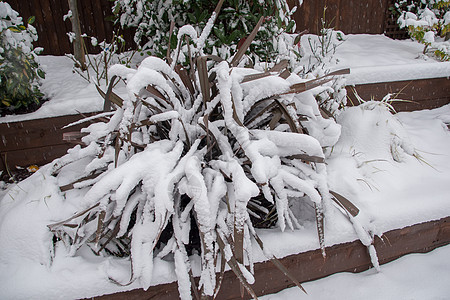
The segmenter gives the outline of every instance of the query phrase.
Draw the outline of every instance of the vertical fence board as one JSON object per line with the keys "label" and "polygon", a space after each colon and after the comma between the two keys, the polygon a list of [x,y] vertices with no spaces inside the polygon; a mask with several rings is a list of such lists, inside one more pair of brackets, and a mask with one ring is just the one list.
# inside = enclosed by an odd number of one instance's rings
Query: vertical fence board
{"label": "vertical fence board", "polygon": [[[383,27],[382,26],[383,20],[382,20],[380,24],[379,18],[378,9],[377,11],[377,0],[373,1],[367,2],[367,6],[366,11],[367,9],[366,18],[365,29],[364,33],[371,33],[371,29],[373,28],[379,30]],[[380,27],[379,24],[381,25]]]}
{"label": "vertical fence board", "polygon": [[49,44],[50,42],[51,51],[55,53],[61,53],[63,49],[60,49],[59,42],[58,31],[57,27],[55,23],[57,16],[53,14],[53,8],[49,0],[40,0],[41,7],[44,20],[45,24],[46,27],[52,29],[47,32],[48,38]]}
{"label": "vertical fence board", "polygon": [[105,16],[102,9],[101,5],[99,1],[91,1],[91,7],[93,11],[99,14],[101,14],[101,17],[94,16],[94,21],[97,34],[96,36],[99,41],[107,39],[108,41],[107,37],[104,22],[105,24]]}
{"label": "vertical fence board", "polygon": [[51,5],[54,16],[53,20],[58,37],[59,48],[60,50],[59,54],[64,54],[72,52],[72,46],[67,35],[68,29],[71,27],[66,27],[66,23],[62,17],[68,13],[68,7],[62,4],[67,4],[67,1],[57,0],[50,0]]}
{"label": "vertical fence board", "polygon": [[351,24],[352,33],[357,33],[355,34],[361,33],[361,23],[360,25],[361,18],[360,20],[361,14],[360,16],[361,10],[361,5],[364,3],[361,3],[362,1],[351,0],[350,3],[351,3],[352,11],[352,20]]}
{"label": "vertical fence board", "polygon": [[310,29],[308,27],[307,20],[309,20],[309,10],[305,9],[305,5],[299,6],[298,5],[293,3],[297,2],[295,0],[291,0],[290,3],[290,7],[293,7],[293,5],[297,5],[297,10],[294,12],[293,17],[296,22],[296,28],[297,32],[300,32],[306,29]]}
{"label": "vertical fence board", "polygon": [[387,20],[389,17],[388,11],[389,5],[389,1],[387,0],[378,0],[379,2],[380,7],[378,11],[381,15],[380,20],[379,18],[382,28],[381,32],[384,33],[385,31],[385,21],[383,20]]}
{"label": "vertical fence board", "polygon": [[[91,1],[78,1],[80,11],[83,11],[80,14],[84,15],[84,29],[82,32],[87,34],[90,37],[97,37],[101,42],[104,38],[97,35],[97,28],[94,19],[93,12],[91,4]],[[89,39],[85,39],[87,48],[89,53],[98,52],[100,48],[92,46],[92,44]],[[103,19],[100,13],[100,16],[98,11],[97,13],[96,11],[96,18],[100,20],[102,20]]]}
{"label": "vertical fence board", "polygon": [[[29,2],[30,6],[30,10],[31,14],[35,16],[35,22],[34,26],[36,27],[38,33],[39,39],[35,45],[39,45],[39,46],[44,48],[44,54],[54,54],[56,53],[48,52],[50,48],[50,43],[49,41],[47,32],[52,30],[49,28],[47,28],[46,24],[45,24],[41,7],[39,1],[34,0]],[[18,14],[22,14],[21,10]]]}
{"label": "vertical fence board", "polygon": [[349,33],[353,33],[352,28],[352,19],[353,15],[352,11],[353,7],[353,1],[347,1],[343,0],[345,1],[341,1],[342,9],[342,25],[341,31],[342,31],[347,34]]}
{"label": "vertical fence board", "polygon": [[370,3],[372,2],[366,1],[360,1],[360,18],[358,26],[360,26],[360,33],[368,33],[370,32],[370,28],[371,26],[369,17],[371,13],[370,8]]}
{"label": "vertical fence board", "polygon": [[109,21],[107,21],[104,19],[112,15],[112,9],[111,11],[112,6],[111,2],[107,1],[96,1],[100,3],[102,15],[104,16],[103,21],[103,23],[105,27],[105,38],[110,39],[112,35],[113,29],[113,23]]}
{"label": "vertical fence board", "polygon": [[332,27],[338,30],[340,27],[340,22],[341,24],[340,17],[340,5],[339,0],[331,0],[327,2],[327,7],[326,18],[327,22],[329,22],[331,26]]}

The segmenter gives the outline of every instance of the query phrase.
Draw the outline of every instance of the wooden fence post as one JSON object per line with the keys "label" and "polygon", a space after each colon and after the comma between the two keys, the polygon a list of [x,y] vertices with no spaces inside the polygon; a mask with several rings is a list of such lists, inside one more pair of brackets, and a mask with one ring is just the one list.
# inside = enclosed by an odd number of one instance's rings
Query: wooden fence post
{"label": "wooden fence post", "polygon": [[75,35],[75,39],[73,40],[74,54],[76,60],[80,63],[80,69],[85,70],[88,68],[86,67],[85,54],[84,41],[81,35],[81,28],[77,3],[77,0],[68,0],[69,8],[72,14],[71,14],[70,18],[72,25],[72,29]]}

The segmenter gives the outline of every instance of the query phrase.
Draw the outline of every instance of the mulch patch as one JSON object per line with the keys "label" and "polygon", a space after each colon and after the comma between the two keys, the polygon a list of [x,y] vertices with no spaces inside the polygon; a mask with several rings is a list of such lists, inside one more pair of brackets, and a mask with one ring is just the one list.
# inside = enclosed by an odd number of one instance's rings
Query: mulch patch
{"label": "mulch patch", "polygon": [[21,181],[27,178],[33,174],[35,172],[31,172],[26,168],[17,168],[13,170],[9,170],[9,172],[3,172],[0,176],[0,181],[2,181],[6,183],[16,183]]}

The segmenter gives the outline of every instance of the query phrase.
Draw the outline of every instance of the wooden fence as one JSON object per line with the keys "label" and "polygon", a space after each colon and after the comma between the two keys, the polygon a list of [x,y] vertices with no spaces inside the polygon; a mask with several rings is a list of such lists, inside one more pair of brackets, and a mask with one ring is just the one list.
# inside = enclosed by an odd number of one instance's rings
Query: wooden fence
{"label": "wooden fence", "polygon": [[[350,0],[305,0],[302,6],[295,12],[294,17],[297,23],[298,32],[308,29],[310,33],[319,33],[320,22],[325,6],[327,7],[326,14],[327,23],[347,34],[365,33],[378,34],[385,33],[389,36],[397,38],[405,38],[405,32],[399,30],[388,9],[392,4],[392,0],[368,0],[364,1]],[[6,0],[25,20],[34,15],[36,19],[35,25],[40,39],[34,45],[45,48],[43,54],[54,55],[62,55],[73,52],[66,32],[72,32],[70,20],[63,21],[63,17],[69,10],[67,0]],[[107,20],[112,14],[111,10],[112,2],[108,0],[78,0],[82,33],[95,37],[100,41],[111,38],[114,27],[112,22]],[[130,29],[123,32],[123,34],[128,46],[133,46],[133,33]],[[98,53],[99,49],[88,45],[89,53]],[[299,0],[287,0],[292,7]]]}
{"label": "wooden fence", "polygon": [[[34,47],[44,47],[43,54],[50,55],[62,55],[73,52],[72,46],[69,40],[67,33],[72,31],[71,23],[69,19],[63,20],[64,16],[69,12],[68,0],[6,0],[14,10],[18,11],[25,21],[31,16],[35,16],[36,19],[34,25],[37,30],[39,38]],[[112,2],[108,0],[78,0],[79,15],[81,26],[81,31],[91,37],[96,37],[98,41],[111,40],[114,28],[113,23],[107,19],[112,15]],[[132,41],[133,33],[128,29],[124,34],[127,45],[132,45]],[[99,53],[99,48],[87,43],[89,53]]]}
{"label": "wooden fence", "polygon": [[[394,6],[394,0],[369,0],[365,1],[355,0],[305,0],[302,6],[298,8],[294,15],[297,26],[297,31],[307,30],[311,33],[316,34],[320,32],[321,24],[321,19],[324,18],[326,25],[342,31],[347,34],[380,34],[384,33],[388,36],[395,38],[406,38],[407,34],[405,30],[400,30],[389,8]],[[289,0],[290,6],[298,0]]]}

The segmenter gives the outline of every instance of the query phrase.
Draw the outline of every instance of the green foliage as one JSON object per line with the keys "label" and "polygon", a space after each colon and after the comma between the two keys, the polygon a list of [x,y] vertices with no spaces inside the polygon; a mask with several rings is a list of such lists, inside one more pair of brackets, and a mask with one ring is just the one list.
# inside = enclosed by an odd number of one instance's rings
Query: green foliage
{"label": "green foliage", "polygon": [[38,64],[32,56],[28,56],[23,53],[20,48],[16,49],[13,48],[8,51],[0,62],[1,66],[0,73],[0,97],[1,101],[0,108],[9,108],[16,109],[23,106],[26,107],[33,102],[39,103],[39,98],[43,96],[36,84],[33,84],[38,77],[43,78],[45,77],[45,73],[40,69]]}
{"label": "green foliage", "polygon": [[[239,0],[225,0],[211,35],[206,42],[205,52],[216,54],[226,59],[234,54],[240,44],[253,29],[261,16],[265,16],[265,21],[254,42],[250,47],[249,51],[254,59],[261,61],[270,61],[276,56],[276,49],[273,39],[281,32],[295,30],[295,22],[288,17],[293,13],[285,0],[253,1]],[[164,57],[169,44],[170,22],[174,21],[177,28],[187,24],[196,24],[197,33],[204,27],[219,0],[210,1],[202,0],[187,1],[179,0],[170,1],[164,0],[151,1],[123,0],[116,0],[113,10],[118,22],[124,27],[136,27],[135,42],[148,54]],[[176,28],[170,42],[171,49],[175,48],[177,43]],[[144,8],[139,7],[143,3]]]}
{"label": "green foliage", "polygon": [[[146,290],[151,284],[154,258],[173,260],[181,299],[193,299],[191,290],[198,299],[214,299],[221,285],[227,263],[249,294],[257,298],[252,288],[254,265],[252,253],[255,242],[281,271],[303,290],[300,284],[263,244],[254,228],[279,226],[280,230],[301,228],[303,222],[316,222],[319,244],[325,256],[324,220],[332,201],[337,201],[344,210],[351,209],[347,216],[351,220],[358,212],[347,199],[328,190],[324,149],[334,146],[338,137],[339,127],[332,118],[323,117],[317,102],[311,101],[303,93],[332,80],[334,76],[346,74],[349,70],[340,70],[305,82],[297,74],[289,72],[287,60],[279,62],[266,71],[239,67],[246,51],[255,37],[262,22],[258,22],[230,63],[216,56],[202,55],[205,45],[188,24],[179,29],[191,39],[182,39],[173,52],[192,42],[192,50],[187,60],[193,62],[189,71],[178,63],[178,59],[166,61],[153,56],[143,60],[136,70],[117,64],[109,70],[115,76],[103,97],[114,104],[116,111],[107,123],[100,122],[90,125],[82,142],[87,146],[75,148],[51,166],[51,175],[57,177],[75,167],[79,170],[72,183],[58,187],[68,198],[75,196],[81,205],[74,215],[48,226],[54,235],[54,247],[66,246],[69,255],[76,255],[79,248],[88,247],[97,255],[110,255],[129,258],[132,270],[130,278],[108,277],[123,286],[136,281]],[[127,83],[128,98],[122,99],[111,91],[117,76]],[[201,267],[198,287],[193,279],[193,264]],[[199,36],[207,36],[211,27],[207,27]],[[213,14],[208,24],[213,24],[217,16]],[[370,232],[365,240],[371,242]],[[359,232],[365,232],[363,228],[355,228]]]}
{"label": "green foliage", "polygon": [[27,107],[32,103],[39,103],[39,100],[43,95],[39,90],[38,82],[39,78],[44,78],[45,74],[36,60],[36,53],[38,49],[33,50],[31,42],[37,40],[37,35],[35,29],[31,25],[36,18],[30,17],[27,22],[27,27],[23,24],[22,20],[14,10],[6,3],[0,1],[0,11],[2,12],[0,22],[0,110],[12,112],[17,109],[23,107]]}
{"label": "green foliage", "polygon": [[399,15],[398,22],[401,28],[407,28],[409,34],[412,39],[424,44],[423,54],[432,53],[439,59],[443,61],[449,60],[450,54],[450,43],[449,39],[450,21],[450,0],[430,0],[424,1],[414,0],[401,0],[396,3],[394,11]]}

